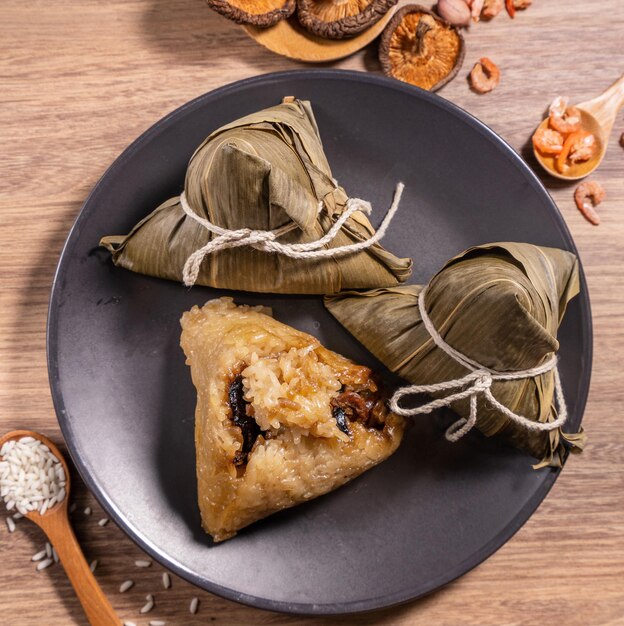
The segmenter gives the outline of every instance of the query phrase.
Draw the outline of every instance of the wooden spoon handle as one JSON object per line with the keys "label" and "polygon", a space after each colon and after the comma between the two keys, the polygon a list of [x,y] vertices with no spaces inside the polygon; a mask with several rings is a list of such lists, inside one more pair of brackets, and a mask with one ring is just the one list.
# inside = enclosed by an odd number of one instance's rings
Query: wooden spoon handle
{"label": "wooden spoon handle", "polygon": [[120,626],[121,622],[115,612],[92,573],[75,536],[70,524],[46,524],[44,529],[56,551],[69,579],[72,584],[86,614],[91,626]]}
{"label": "wooden spoon handle", "polygon": [[597,120],[604,129],[605,137],[608,137],[616,120],[617,113],[624,103],[624,75],[616,81],[602,94],[596,98],[587,102],[578,105],[578,107],[591,113]]}

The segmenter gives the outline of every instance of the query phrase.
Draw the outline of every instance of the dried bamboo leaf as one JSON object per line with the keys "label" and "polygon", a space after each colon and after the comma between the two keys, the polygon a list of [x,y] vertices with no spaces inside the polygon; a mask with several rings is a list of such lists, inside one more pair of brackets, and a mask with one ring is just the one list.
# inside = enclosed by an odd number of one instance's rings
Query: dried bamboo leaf
{"label": "dried bamboo leaf", "polygon": [[[279,238],[284,243],[305,243],[320,239],[331,227],[345,209],[348,198],[343,188],[336,185],[324,152],[310,103],[294,100],[244,117],[215,131],[197,148],[188,165],[185,186],[186,199],[197,214],[226,229],[272,230],[293,222],[299,227]],[[411,260],[398,258],[377,243],[366,250],[338,258],[316,259],[295,259],[246,247],[222,250],[205,257],[196,283],[215,287],[262,292],[287,293],[335,293],[341,290],[391,286],[404,282],[411,272]],[[177,196],[163,203],[124,236],[106,236],[99,242],[110,251],[115,264],[139,273],[180,281],[184,264],[190,255],[215,237],[185,213]],[[334,240],[325,247],[334,248],[368,239],[375,231],[365,215],[358,210],[343,226]],[[319,213],[317,208],[322,200],[325,209]]]}
{"label": "dried bamboo leaf", "polygon": [[[569,300],[579,292],[578,262],[574,255],[566,251],[520,243],[495,243],[471,248],[450,260],[429,282],[426,299],[428,315],[447,344],[488,368],[503,372],[523,370],[539,366],[558,350],[557,330]],[[349,331],[389,368],[413,384],[431,384],[458,378],[466,374],[467,370],[435,345],[422,323],[417,298],[423,286],[410,285],[378,289],[361,293],[348,292],[326,297],[325,302],[328,309]],[[560,465],[565,451],[564,440],[575,449],[583,449],[584,434],[567,435],[559,429],[548,432],[530,432],[516,424],[479,398],[477,428],[487,436],[499,435],[513,445],[541,459],[541,464]],[[552,371],[533,378],[514,381],[495,381],[492,386],[492,394],[513,412],[541,422],[550,422],[556,419],[553,397],[554,377]],[[469,401],[453,403],[453,409],[464,418],[469,415]]]}

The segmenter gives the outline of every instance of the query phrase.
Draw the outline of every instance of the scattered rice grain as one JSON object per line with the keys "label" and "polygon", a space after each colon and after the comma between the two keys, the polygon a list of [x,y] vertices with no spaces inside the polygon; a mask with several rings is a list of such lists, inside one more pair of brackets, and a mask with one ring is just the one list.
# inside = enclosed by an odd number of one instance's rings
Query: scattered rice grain
{"label": "scattered rice grain", "polygon": [[31,557],[31,561],[36,562],[42,560],[45,556],[46,558],[47,553],[45,549],[43,549],[35,554]]}
{"label": "scattered rice grain", "polygon": [[124,593],[134,586],[134,581],[130,580],[126,580],[126,581],[122,583],[119,589],[119,593]]}
{"label": "scattered rice grain", "polygon": [[45,569],[51,565],[52,565],[53,561],[51,558],[46,558],[38,563],[37,568],[36,566],[37,571],[40,571]]}
{"label": "scattered rice grain", "polygon": [[191,614],[196,614],[198,609],[199,603],[199,599],[198,597],[194,597],[191,601],[189,609]]}
{"label": "scattered rice grain", "polygon": [[84,513],[86,515],[91,515],[91,507],[87,506],[86,508],[85,506]]}
{"label": "scattered rice grain", "polygon": [[140,613],[143,614],[150,612],[154,607],[154,601],[153,597],[150,593],[146,598],[147,601],[145,605],[140,609]]}
{"label": "scattered rice grain", "polygon": [[45,547],[45,552],[48,558],[51,558],[52,556],[52,547],[50,543],[48,542],[46,542]]}
{"label": "scattered rice grain", "polygon": [[165,571],[162,575],[162,580],[163,586],[165,590],[170,588],[171,586],[171,580],[169,574]]}
{"label": "scattered rice grain", "polygon": [[123,622],[123,626],[137,626],[135,622],[128,621],[124,621],[126,622]]}
{"label": "scattered rice grain", "polygon": [[53,546],[52,551],[52,557],[55,563],[57,563],[59,562],[59,558],[56,550]]}
{"label": "scattered rice grain", "polygon": [[137,567],[146,568],[151,566],[151,561],[149,560],[136,560],[135,562],[135,566]]}
{"label": "scattered rice grain", "polygon": [[9,516],[9,517],[6,518],[6,522],[8,529],[9,532],[12,533],[14,532],[16,527],[13,518]]}
{"label": "scattered rice grain", "polygon": [[20,512],[18,512],[12,515],[13,519],[16,520],[20,519],[24,517],[24,514]]}
{"label": "scattered rice grain", "polygon": [[101,527],[104,527],[109,521],[109,519],[107,518],[103,518],[98,521],[98,525]]}
{"label": "scattered rice grain", "polygon": [[96,568],[97,568],[98,562],[98,560],[96,559],[91,562],[89,566],[91,572],[94,573]]}
{"label": "scattered rice grain", "polygon": [[69,512],[70,514],[75,512],[77,505],[74,501],[69,507]]}
{"label": "scattered rice grain", "polygon": [[149,626],[166,626],[166,622],[161,620],[153,620],[149,622]]}

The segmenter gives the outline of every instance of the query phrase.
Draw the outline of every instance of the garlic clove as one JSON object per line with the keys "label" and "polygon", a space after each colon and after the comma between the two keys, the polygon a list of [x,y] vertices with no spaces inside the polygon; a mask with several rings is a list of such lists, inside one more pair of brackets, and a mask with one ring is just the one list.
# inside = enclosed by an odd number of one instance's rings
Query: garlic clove
{"label": "garlic clove", "polygon": [[439,15],[450,24],[457,26],[467,26],[470,24],[471,14],[471,10],[466,0],[439,0],[436,9]]}

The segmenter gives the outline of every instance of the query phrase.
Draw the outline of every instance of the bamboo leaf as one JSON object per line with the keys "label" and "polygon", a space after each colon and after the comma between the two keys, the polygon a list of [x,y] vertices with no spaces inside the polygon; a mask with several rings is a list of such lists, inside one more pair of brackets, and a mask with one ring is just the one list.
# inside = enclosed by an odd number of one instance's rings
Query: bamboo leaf
{"label": "bamboo leaf", "polygon": [[[569,300],[579,292],[578,262],[574,255],[566,251],[520,243],[496,243],[472,248],[453,258],[429,282],[426,299],[427,311],[435,327],[449,345],[486,367],[503,372],[533,368],[543,363],[558,349],[557,330]],[[326,307],[355,337],[389,368],[414,385],[431,384],[458,378],[466,374],[467,369],[436,346],[422,323],[417,298],[423,286],[410,285],[377,289],[361,293],[349,291],[325,298]],[[559,429],[548,432],[529,432],[479,399],[477,428],[487,436],[500,435],[508,442],[542,459],[542,464],[559,465],[564,455],[564,441],[582,450],[585,436],[564,434]],[[553,404],[554,378],[552,371],[533,378],[514,381],[494,381],[492,394],[513,412],[541,422],[555,421],[557,415]],[[469,416],[469,401],[454,402],[453,409],[463,417]]]}
{"label": "bamboo leaf", "polygon": [[[324,152],[310,103],[301,101],[292,101],[252,114],[216,130],[197,148],[188,165],[185,182],[185,194],[190,205],[200,216],[225,229],[272,230],[293,222],[299,227],[280,238],[282,243],[305,243],[320,239],[331,227],[346,208],[348,197],[344,189],[336,185]],[[207,256],[202,263],[197,283],[214,287],[262,292],[285,293],[335,293],[343,289],[359,289],[398,285],[411,274],[411,260],[398,258],[377,243],[366,250],[338,258],[314,259],[294,259],[245,247],[223,250]],[[178,197],[166,201],[140,222],[125,236],[116,235],[103,237],[100,244],[109,250],[116,265],[137,272],[181,282],[184,263],[192,253],[209,242],[213,235],[183,212]],[[368,239],[375,231],[363,212],[356,212],[344,225],[337,236],[327,247],[333,248]],[[324,204],[325,210],[319,213],[319,202]]]}

